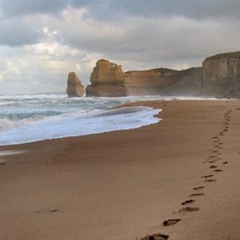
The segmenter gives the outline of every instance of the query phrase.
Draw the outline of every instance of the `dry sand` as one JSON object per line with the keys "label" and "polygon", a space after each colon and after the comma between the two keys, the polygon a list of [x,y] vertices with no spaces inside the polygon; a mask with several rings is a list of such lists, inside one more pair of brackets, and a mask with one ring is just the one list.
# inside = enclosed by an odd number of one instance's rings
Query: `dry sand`
{"label": "dry sand", "polygon": [[[240,101],[170,101],[138,103],[138,105],[145,105],[163,109],[159,116],[163,119],[160,123],[133,130],[123,131],[73,138],[69,138],[8,147],[1,147],[0,151],[6,151],[13,150],[26,152],[13,155],[1,156],[0,177],[0,239],[17,240],[129,240],[140,239],[148,234],[161,233],[169,235],[170,240],[188,239],[193,240],[233,240],[240,239],[240,190]],[[182,219],[175,224],[168,226],[163,226],[163,222],[169,219]],[[196,201],[185,205],[181,204],[189,199]]]}

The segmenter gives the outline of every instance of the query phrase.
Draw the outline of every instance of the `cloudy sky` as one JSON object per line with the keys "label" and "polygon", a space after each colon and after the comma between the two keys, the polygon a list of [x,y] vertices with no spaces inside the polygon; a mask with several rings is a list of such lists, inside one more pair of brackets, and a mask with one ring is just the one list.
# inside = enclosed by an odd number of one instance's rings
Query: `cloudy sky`
{"label": "cloudy sky", "polygon": [[64,92],[66,88],[66,83],[68,72],[75,71],[86,86],[89,82],[89,77],[97,60],[104,58],[121,65],[124,71],[165,67],[176,69],[183,69],[195,66],[201,66],[202,62],[206,57],[219,53],[240,50],[240,0],[234,0],[98,0],[0,0],[0,94],[14,94],[52,92]]}

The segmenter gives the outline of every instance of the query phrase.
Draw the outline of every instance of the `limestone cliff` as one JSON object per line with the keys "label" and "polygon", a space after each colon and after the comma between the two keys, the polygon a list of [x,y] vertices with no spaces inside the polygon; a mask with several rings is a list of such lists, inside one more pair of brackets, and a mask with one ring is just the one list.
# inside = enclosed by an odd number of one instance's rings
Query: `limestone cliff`
{"label": "limestone cliff", "polygon": [[125,73],[124,74],[124,82],[127,89],[128,96],[129,95],[157,95],[161,93],[161,89],[166,86],[169,86],[172,82],[172,77],[175,73],[176,71],[169,69],[159,68],[161,69],[156,69],[137,71],[129,71]]}
{"label": "limestone cliff", "polygon": [[162,68],[158,68],[160,69],[155,69],[143,71],[129,71],[124,74],[125,80],[125,84],[127,89],[127,93],[130,95],[190,95],[198,95],[200,91],[201,86],[202,68],[193,68],[185,70],[179,71],[170,69]]}
{"label": "limestone cliff", "polygon": [[97,62],[95,67],[94,68],[90,78],[91,85],[87,86],[86,91],[86,95],[89,96],[103,96],[110,97],[121,96],[125,96],[127,95],[126,90],[124,83],[124,77],[123,72],[120,66],[107,60],[102,59]]}
{"label": "limestone cliff", "polygon": [[201,94],[202,82],[202,67],[198,67],[196,68],[190,68],[185,70],[177,71],[176,72],[172,78],[172,83],[168,87],[164,88],[163,89],[166,95],[171,95],[180,96],[178,95],[185,96],[198,96]]}
{"label": "limestone cliff", "polygon": [[170,69],[162,68],[148,70],[123,72],[120,66],[107,60],[99,60],[94,68],[90,78],[91,84],[87,87],[86,92],[87,96],[105,96],[110,97],[132,95],[173,95],[177,96],[181,95],[196,96],[206,96],[224,98],[222,97],[233,98],[240,98],[240,52],[236,52],[230,53],[219,54],[208,58],[203,62],[202,67],[188,69],[179,71]]}
{"label": "limestone cliff", "polygon": [[71,72],[68,74],[67,85],[67,89],[66,91],[68,96],[71,97],[79,97],[83,96],[84,92],[84,87],[81,83],[81,82],[75,72]]}
{"label": "limestone cliff", "polygon": [[208,58],[204,60],[203,65],[203,88],[202,90],[203,94],[210,96],[219,97],[236,98],[234,97],[240,98],[240,52],[229,53],[219,54]]}

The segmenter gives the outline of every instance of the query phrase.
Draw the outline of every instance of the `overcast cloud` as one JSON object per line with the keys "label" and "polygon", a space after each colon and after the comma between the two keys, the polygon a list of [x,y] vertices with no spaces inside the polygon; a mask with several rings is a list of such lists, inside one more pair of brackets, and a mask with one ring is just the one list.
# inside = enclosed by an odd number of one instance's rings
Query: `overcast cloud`
{"label": "overcast cloud", "polygon": [[122,66],[124,71],[139,69],[146,69],[164,67],[179,69],[184,69],[189,67],[200,66],[206,57],[219,53],[240,50],[240,1],[236,0],[156,0],[147,1],[143,0],[61,0],[0,0],[0,94],[34,93],[41,92],[65,92],[68,72],[75,71],[86,86],[89,82],[89,78],[96,61],[102,58],[108,59]]}

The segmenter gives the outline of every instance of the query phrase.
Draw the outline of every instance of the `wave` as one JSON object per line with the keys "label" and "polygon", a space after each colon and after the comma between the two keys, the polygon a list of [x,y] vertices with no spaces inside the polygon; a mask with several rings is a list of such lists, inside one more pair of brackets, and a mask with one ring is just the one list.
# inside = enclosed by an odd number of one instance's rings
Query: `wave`
{"label": "wave", "polygon": [[42,118],[38,117],[40,118],[29,118],[21,120],[13,120],[5,118],[6,119],[0,119],[0,132],[5,131],[10,129],[14,129],[29,125],[37,122],[42,120]]}
{"label": "wave", "polygon": [[[92,97],[70,98],[64,93],[49,93],[47,94],[35,94],[10,96],[0,96],[0,145],[4,145],[29,142],[69,136],[77,136],[124,129],[134,128],[152,123],[157,120],[153,117],[155,110],[141,107],[124,108],[112,109],[113,107],[125,104],[130,102],[143,101],[164,100],[169,101],[177,99],[182,100],[201,100],[205,98],[166,96],[142,96],[110,97]],[[210,99],[207,100],[216,100]]]}
{"label": "wave", "polygon": [[29,125],[14,129],[7,130],[0,133],[0,146],[26,143],[50,139],[54,139],[67,137],[80,136],[100,133],[119,130],[123,130],[137,128],[158,122],[160,119],[154,116],[161,111],[146,107],[125,107],[111,110],[98,110],[83,114],[81,112],[77,114],[52,117]]}
{"label": "wave", "polygon": [[55,99],[63,98],[67,98],[67,95],[64,93],[41,93],[37,94],[28,94],[12,95],[0,95],[0,100],[3,99],[35,99],[33,98],[42,99],[52,99],[57,98]]}

